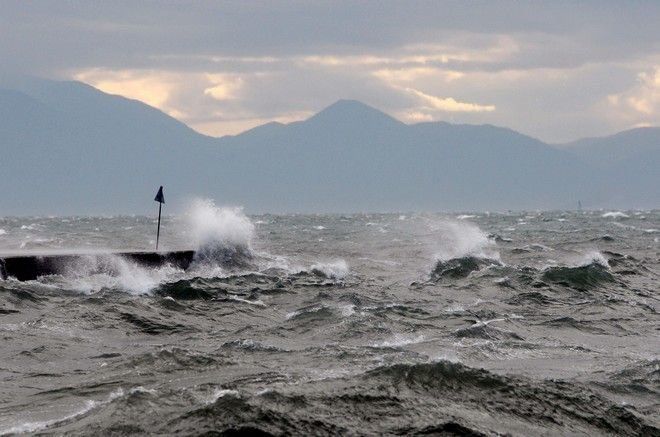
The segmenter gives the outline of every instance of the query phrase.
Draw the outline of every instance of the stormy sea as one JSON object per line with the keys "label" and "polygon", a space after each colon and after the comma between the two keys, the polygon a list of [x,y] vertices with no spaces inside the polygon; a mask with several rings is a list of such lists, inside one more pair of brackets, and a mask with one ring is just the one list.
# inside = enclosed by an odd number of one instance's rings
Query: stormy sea
{"label": "stormy sea", "polygon": [[156,219],[142,216],[0,218],[0,254],[78,253],[82,255],[59,273],[30,281],[0,280],[0,435],[30,433],[81,435],[135,434],[250,435],[660,435],[660,211],[596,211],[435,214],[275,215],[246,216],[240,209],[218,207],[209,201],[198,201],[187,213],[163,218],[161,250],[196,249],[194,263],[185,271],[171,265],[146,269],[111,252],[154,249]]}

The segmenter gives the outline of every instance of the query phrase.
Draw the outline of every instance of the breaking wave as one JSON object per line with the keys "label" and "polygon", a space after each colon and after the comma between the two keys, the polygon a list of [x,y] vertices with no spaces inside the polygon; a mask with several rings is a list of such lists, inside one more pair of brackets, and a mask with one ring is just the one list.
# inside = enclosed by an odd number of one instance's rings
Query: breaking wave
{"label": "breaking wave", "polygon": [[216,266],[233,268],[249,266],[254,257],[252,246],[255,229],[254,225],[240,208],[217,207],[213,201],[199,199],[194,201],[186,217],[194,239],[196,249],[194,263],[203,266]]}
{"label": "breaking wave", "polygon": [[28,422],[6,429],[0,429],[0,435],[9,435],[29,433],[34,433],[45,430],[52,427],[59,426],[80,418],[86,415],[92,411],[100,407],[108,404],[121,397],[125,396],[125,392],[121,387],[108,395],[107,399],[103,400],[86,400],[82,408],[63,417],[49,420],[34,422]]}
{"label": "breaking wave", "polygon": [[485,233],[475,225],[465,222],[443,221],[431,225],[432,229],[438,237],[435,256],[437,260],[444,261],[457,258],[470,257],[499,260],[500,256],[499,252],[494,241]]}
{"label": "breaking wave", "polygon": [[615,279],[611,273],[607,260],[600,252],[592,252],[585,257],[580,263],[574,266],[558,266],[548,267],[543,270],[542,277],[544,280],[578,290],[585,290],[597,287],[601,284],[607,282],[614,282]]}
{"label": "breaking wave", "polygon": [[341,280],[345,278],[349,273],[349,269],[348,265],[346,261],[342,259],[336,261],[324,263],[318,263],[311,266],[311,272],[316,275],[322,277],[329,279],[334,279]]}
{"label": "breaking wave", "polygon": [[454,279],[467,277],[471,272],[476,271],[486,266],[493,265],[502,265],[499,261],[491,259],[475,257],[476,256],[465,256],[467,257],[454,258],[446,261],[438,260],[435,265],[431,273],[431,280],[438,280],[444,278],[450,278]]}
{"label": "breaking wave", "polygon": [[432,225],[432,229],[436,232],[439,238],[435,256],[435,264],[431,273],[431,280],[438,280],[442,278],[461,278],[466,277],[472,272],[489,265],[502,265],[495,241],[475,225],[464,222],[443,221]]}
{"label": "breaking wave", "polygon": [[60,285],[67,289],[89,294],[108,289],[122,290],[134,294],[144,294],[149,292],[160,283],[170,281],[183,273],[181,269],[167,264],[157,268],[148,268],[118,255],[110,254],[100,255],[82,255],[62,266],[62,277],[44,278],[42,280]]}
{"label": "breaking wave", "polygon": [[603,214],[602,217],[605,218],[629,218],[629,215],[626,214],[620,211],[611,211],[613,212],[608,212]]}
{"label": "breaking wave", "polygon": [[58,286],[68,290],[90,294],[105,290],[118,290],[138,295],[149,293],[163,284],[176,283],[198,277],[223,277],[243,271],[255,269],[254,263],[256,256],[252,248],[254,236],[254,225],[240,208],[219,208],[210,200],[195,200],[186,214],[187,231],[192,236],[195,252],[190,268],[185,271],[181,268],[170,264],[155,267],[148,267],[116,254],[95,254],[77,256],[59,267],[60,275],[41,278],[42,282]]}

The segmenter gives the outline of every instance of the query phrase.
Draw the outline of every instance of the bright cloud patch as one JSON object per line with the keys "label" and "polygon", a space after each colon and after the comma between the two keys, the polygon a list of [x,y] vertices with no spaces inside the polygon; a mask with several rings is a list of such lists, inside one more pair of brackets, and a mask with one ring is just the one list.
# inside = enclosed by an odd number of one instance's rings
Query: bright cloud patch
{"label": "bright cloud patch", "polygon": [[445,82],[451,82],[462,78],[466,75],[459,71],[445,70],[428,67],[415,67],[413,68],[391,69],[380,69],[373,72],[374,76],[388,83],[393,84],[408,82],[413,82],[420,79],[427,78],[439,79]]}
{"label": "bright cloud patch", "polygon": [[194,71],[117,70],[91,69],[74,73],[72,77],[97,88],[104,92],[138,100],[156,108],[180,120],[203,133],[212,135],[235,134],[243,130],[253,127],[263,118],[254,112],[224,106],[229,103],[235,105],[246,85],[247,79],[252,76],[247,72],[244,76],[234,73],[210,73]]}
{"label": "bright cloud patch", "polygon": [[660,67],[655,67],[653,70],[645,72],[639,73],[637,78],[639,82],[633,88],[623,93],[609,95],[607,98],[609,104],[617,113],[617,117],[624,117],[632,121],[635,126],[640,126],[649,125],[660,120]]}
{"label": "bright cloud patch", "polygon": [[425,104],[436,110],[451,112],[490,112],[496,109],[494,105],[484,105],[473,103],[460,102],[451,97],[445,98],[438,97],[424,93],[418,90],[411,88],[406,88],[406,91],[416,96]]}
{"label": "bright cloud patch", "polygon": [[209,81],[214,85],[204,90],[204,94],[210,96],[215,99],[220,101],[233,99],[237,98],[238,91],[240,90],[244,83],[243,79],[240,77],[235,75],[219,74],[208,74],[207,77]]}
{"label": "bright cloud patch", "polygon": [[410,123],[427,122],[435,121],[433,115],[427,113],[416,111],[410,111],[399,114],[399,118],[400,118]]}
{"label": "bright cloud patch", "polygon": [[174,75],[156,71],[110,71],[102,69],[89,69],[73,75],[75,79],[89,84],[106,93],[117,95],[141,101],[147,104],[164,110],[168,109],[166,104],[172,92],[178,85],[178,78]]}

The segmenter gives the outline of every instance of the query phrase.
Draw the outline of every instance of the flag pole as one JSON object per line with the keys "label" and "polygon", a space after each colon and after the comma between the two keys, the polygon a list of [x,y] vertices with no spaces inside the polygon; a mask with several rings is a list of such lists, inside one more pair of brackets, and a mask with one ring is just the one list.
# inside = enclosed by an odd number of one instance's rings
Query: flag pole
{"label": "flag pole", "polygon": [[158,191],[154,200],[155,201],[159,202],[158,223],[157,231],[156,252],[158,249],[159,243],[159,239],[161,220],[161,216],[162,204],[165,203],[163,192],[163,186],[160,186],[159,190]]}
{"label": "flag pole", "polygon": [[161,215],[162,203],[159,203],[158,225],[157,232],[156,251],[158,250],[159,241],[160,227],[161,219]]}

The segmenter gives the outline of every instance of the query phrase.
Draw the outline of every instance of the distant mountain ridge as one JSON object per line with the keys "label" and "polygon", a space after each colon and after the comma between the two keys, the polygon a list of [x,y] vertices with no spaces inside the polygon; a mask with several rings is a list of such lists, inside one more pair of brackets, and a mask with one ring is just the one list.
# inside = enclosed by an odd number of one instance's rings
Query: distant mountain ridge
{"label": "distant mountain ridge", "polygon": [[149,201],[156,186],[163,185],[175,204],[195,195],[214,198],[220,203],[244,205],[249,212],[340,212],[434,210],[574,209],[579,199],[585,207],[660,207],[660,177],[655,166],[660,155],[660,128],[642,128],[599,139],[587,139],[556,147],[512,130],[488,125],[458,125],[441,122],[408,125],[372,107],[356,101],[340,100],[304,121],[287,124],[269,123],[238,135],[214,138],[199,134],[177,120],[141,102],[106,94],[82,83],[30,80],[7,87],[0,85],[0,183],[3,199],[0,215],[21,214],[116,213],[149,212]]}
{"label": "distant mountain ridge", "polygon": [[656,154],[660,152],[660,127],[645,127],[641,128],[636,128],[620,132],[610,136],[602,137],[582,139],[569,143],[558,146],[562,149],[569,151],[584,160],[593,162],[602,168],[607,168],[620,162],[631,158],[640,159],[648,159],[650,154]]}

